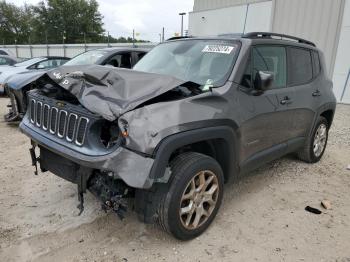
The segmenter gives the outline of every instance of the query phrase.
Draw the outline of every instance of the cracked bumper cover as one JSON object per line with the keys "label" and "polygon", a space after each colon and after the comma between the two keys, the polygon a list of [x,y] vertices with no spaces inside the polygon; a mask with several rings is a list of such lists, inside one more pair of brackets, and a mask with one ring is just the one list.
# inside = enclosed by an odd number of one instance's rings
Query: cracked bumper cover
{"label": "cracked bumper cover", "polygon": [[37,132],[29,127],[22,121],[20,125],[20,130],[29,137],[36,143],[52,152],[72,161],[73,162],[81,166],[108,172],[113,172],[116,176],[124,181],[128,185],[135,188],[142,188],[147,189],[151,187],[154,181],[150,178],[150,174],[154,161],[154,159],[140,155],[123,147],[120,147],[114,151],[108,154],[97,156],[91,156],[80,153],[55,142]]}

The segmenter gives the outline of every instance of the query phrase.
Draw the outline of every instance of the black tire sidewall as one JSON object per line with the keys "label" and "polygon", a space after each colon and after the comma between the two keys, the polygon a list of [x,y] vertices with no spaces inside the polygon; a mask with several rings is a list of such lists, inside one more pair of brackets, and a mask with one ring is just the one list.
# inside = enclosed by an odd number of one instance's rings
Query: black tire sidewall
{"label": "black tire sidewall", "polygon": [[[171,188],[167,197],[168,207],[168,224],[170,232],[177,238],[183,240],[187,240],[192,239],[196,237],[205,231],[211,223],[215,217],[221,204],[223,195],[224,183],[224,179],[222,170],[218,163],[213,159],[209,157],[205,156],[194,163],[181,174],[174,174],[182,177],[179,179],[175,179],[172,181]],[[206,222],[198,228],[193,230],[189,230],[184,227],[183,226],[180,220],[179,211],[182,195],[190,180],[199,172],[205,170],[209,170],[213,172],[217,177],[219,185],[219,193],[217,203],[212,213]]]}
{"label": "black tire sidewall", "polygon": [[[310,158],[313,163],[318,162],[322,157],[324,153],[327,146],[328,138],[328,133],[329,129],[327,120],[323,117],[320,117],[318,120],[316,125],[313,131],[312,136],[310,142],[310,149],[309,147],[310,153]],[[326,126],[326,142],[323,150],[321,154],[317,157],[314,152],[313,147],[315,136],[318,129],[321,124],[325,124]]]}

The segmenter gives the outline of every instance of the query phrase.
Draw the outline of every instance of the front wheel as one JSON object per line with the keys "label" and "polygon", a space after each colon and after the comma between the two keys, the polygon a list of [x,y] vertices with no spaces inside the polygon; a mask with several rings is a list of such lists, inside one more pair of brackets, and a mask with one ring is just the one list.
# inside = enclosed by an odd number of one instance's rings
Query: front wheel
{"label": "front wheel", "polygon": [[217,161],[210,157],[199,153],[190,152],[179,155],[171,162],[172,178],[167,188],[162,194],[161,200],[159,204],[158,213],[158,219],[161,226],[168,232],[177,238],[183,240],[187,240],[192,239],[203,233],[211,223],[215,217],[221,204],[223,193],[223,173],[221,168]]}
{"label": "front wheel", "polygon": [[318,120],[314,130],[313,131],[312,135],[308,138],[304,147],[298,154],[299,158],[304,161],[310,163],[314,163],[319,161],[323,155],[326,148],[327,143],[328,139],[328,128],[329,130],[327,119],[321,116]]}

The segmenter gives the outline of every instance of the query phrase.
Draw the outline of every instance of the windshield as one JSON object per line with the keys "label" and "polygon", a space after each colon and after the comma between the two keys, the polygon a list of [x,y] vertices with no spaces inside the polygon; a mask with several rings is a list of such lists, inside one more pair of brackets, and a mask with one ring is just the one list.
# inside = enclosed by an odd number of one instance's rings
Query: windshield
{"label": "windshield", "polygon": [[38,58],[34,58],[27,60],[24,61],[19,63],[17,63],[13,66],[19,67],[23,67],[21,66],[25,67],[30,66],[38,62],[46,60],[46,58],[40,57],[36,57]]}
{"label": "windshield", "polygon": [[99,50],[91,50],[93,51],[88,51],[77,56],[73,58],[64,65],[87,65],[96,64],[100,58],[107,54],[107,52]]}
{"label": "windshield", "polygon": [[225,83],[230,73],[238,47],[238,43],[236,42],[224,40],[201,40],[191,40],[177,41],[160,44],[152,50],[141,60],[135,65],[134,69],[139,71],[169,75],[170,75],[185,81],[191,81],[198,84],[203,85],[219,86]]}

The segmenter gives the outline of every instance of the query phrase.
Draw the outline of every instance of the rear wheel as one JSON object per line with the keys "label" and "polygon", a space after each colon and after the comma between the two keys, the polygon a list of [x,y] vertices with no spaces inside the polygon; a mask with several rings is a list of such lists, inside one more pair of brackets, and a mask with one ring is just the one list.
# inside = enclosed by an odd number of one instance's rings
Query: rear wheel
{"label": "rear wheel", "polygon": [[160,225],[167,231],[179,239],[184,240],[188,240],[194,238],[204,232],[214,219],[221,204],[223,193],[223,173],[219,164],[212,158],[202,154],[190,152],[182,154],[175,158],[171,163],[172,177],[167,189],[163,191],[158,210],[158,217]]}
{"label": "rear wheel", "polygon": [[327,143],[328,139],[328,129],[329,129],[327,120],[323,117],[320,117],[318,120],[314,130],[313,131],[312,135],[308,138],[304,147],[298,154],[299,158],[304,161],[310,163],[314,163],[319,161],[322,157],[326,148]]}

